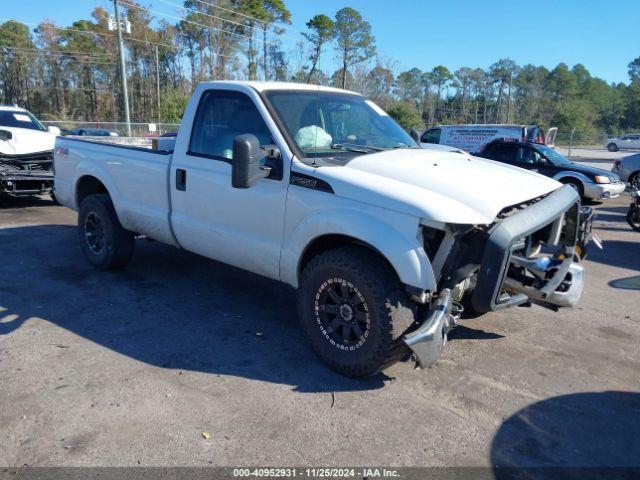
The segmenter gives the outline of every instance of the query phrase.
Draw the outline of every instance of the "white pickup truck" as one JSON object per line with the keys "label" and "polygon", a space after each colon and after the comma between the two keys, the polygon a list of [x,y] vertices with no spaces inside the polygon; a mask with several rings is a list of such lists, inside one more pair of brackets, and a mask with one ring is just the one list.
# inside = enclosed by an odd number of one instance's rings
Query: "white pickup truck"
{"label": "white pickup truck", "polygon": [[123,267],[131,260],[136,236],[145,236],[297,287],[300,323],[315,351],[331,368],[350,376],[369,376],[412,354],[421,367],[436,361],[464,306],[477,314],[531,302],[554,308],[574,305],[582,294],[583,270],[575,251],[580,242],[579,199],[573,188],[537,174],[464,154],[423,150],[377,105],[356,93],[329,88],[296,84],[222,81],[201,83],[192,96],[175,139],[163,139],[153,149],[110,144],[98,141],[58,137],[55,150],[55,193],[60,203],[77,211],[81,246],[90,263],[101,269]]}

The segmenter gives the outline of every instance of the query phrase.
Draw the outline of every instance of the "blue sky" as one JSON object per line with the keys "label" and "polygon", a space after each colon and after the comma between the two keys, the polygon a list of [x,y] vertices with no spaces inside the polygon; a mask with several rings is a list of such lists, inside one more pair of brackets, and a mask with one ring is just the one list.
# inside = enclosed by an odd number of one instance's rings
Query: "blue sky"
{"label": "blue sky", "polygon": [[[293,28],[302,30],[306,21],[318,12],[331,16],[343,6],[356,7],[372,25],[379,54],[384,58],[391,58],[397,62],[398,71],[416,66],[426,71],[441,63],[453,71],[462,66],[486,68],[499,58],[510,57],[521,65],[528,63],[553,67],[559,62],[584,64],[592,74],[611,82],[627,82],[627,63],[640,55],[640,0],[536,0],[532,1],[502,0],[342,0],[284,0],[292,13]],[[100,5],[111,9],[112,2],[105,0],[1,0],[11,6],[2,10],[1,17],[36,23],[45,18],[64,26],[81,17],[88,17],[93,8]],[[170,15],[179,16],[179,10],[158,0],[147,0],[142,2]],[[284,44],[291,47],[298,33],[289,30]],[[333,54],[326,56],[322,66],[328,69],[334,68]],[[177,4],[181,0],[165,0]]]}

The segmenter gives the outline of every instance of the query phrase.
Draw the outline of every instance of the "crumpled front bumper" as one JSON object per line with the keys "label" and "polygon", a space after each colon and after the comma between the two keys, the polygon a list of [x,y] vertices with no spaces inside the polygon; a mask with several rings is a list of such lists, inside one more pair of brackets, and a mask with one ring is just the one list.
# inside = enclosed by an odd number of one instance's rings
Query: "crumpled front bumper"
{"label": "crumpled front bumper", "polygon": [[[583,244],[590,231],[592,212],[581,211],[578,195],[572,187],[564,186],[539,201],[496,223],[489,232],[484,249],[471,300],[474,309],[480,313],[498,310],[531,301],[554,307],[573,307],[582,295],[584,283],[584,270],[576,259],[577,247]],[[448,332],[457,324],[457,315],[452,313],[453,306],[452,293],[445,287],[433,302],[421,327],[403,337],[405,344],[411,348],[420,367],[430,366],[438,359],[446,342]],[[537,243],[543,243],[552,252],[544,252],[533,247]]]}
{"label": "crumpled front bumper", "polygon": [[[488,312],[522,304],[531,299],[558,306],[574,306],[580,297],[584,280],[581,267],[574,262],[575,248],[578,243],[581,220],[579,197],[576,191],[569,185],[565,185],[538,202],[499,222],[491,232],[487,241],[472,298],[472,303],[477,312]],[[545,241],[548,246],[562,248],[562,258],[555,258],[551,262],[548,255],[529,259],[519,254],[532,236],[541,231],[547,231]],[[511,267],[529,270],[538,280],[536,288],[524,283],[519,279],[509,277]],[[554,294],[558,289],[565,290],[571,289],[571,294],[560,297]]]}

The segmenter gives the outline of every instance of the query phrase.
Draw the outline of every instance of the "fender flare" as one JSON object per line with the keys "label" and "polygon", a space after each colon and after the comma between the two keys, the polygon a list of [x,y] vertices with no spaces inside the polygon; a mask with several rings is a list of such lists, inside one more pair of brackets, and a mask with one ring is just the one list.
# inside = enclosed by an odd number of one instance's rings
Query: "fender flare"
{"label": "fender flare", "polygon": [[284,240],[280,262],[281,280],[297,289],[299,264],[307,247],[317,238],[327,235],[344,235],[365,243],[377,250],[392,266],[403,284],[427,290],[436,291],[436,280],[429,260],[418,238],[418,226],[417,221],[415,235],[411,238],[407,238],[387,222],[358,210],[331,209],[333,210],[319,210],[305,217]]}
{"label": "fender flare", "polygon": [[[110,175],[96,164],[87,160],[81,160],[76,167],[75,175],[73,183],[73,202],[76,210],[79,210],[80,206],[77,199],[78,189],[78,184],[82,178],[88,176],[93,177],[102,183],[105,187],[115,207],[119,204],[119,197],[118,190]],[[119,208],[115,208],[116,214]]]}
{"label": "fender flare", "polygon": [[562,171],[557,173],[552,179],[562,182],[563,179],[568,178],[572,178],[577,180],[581,182],[584,188],[584,184],[591,184],[594,182],[590,178],[583,174],[579,172],[570,171]]}

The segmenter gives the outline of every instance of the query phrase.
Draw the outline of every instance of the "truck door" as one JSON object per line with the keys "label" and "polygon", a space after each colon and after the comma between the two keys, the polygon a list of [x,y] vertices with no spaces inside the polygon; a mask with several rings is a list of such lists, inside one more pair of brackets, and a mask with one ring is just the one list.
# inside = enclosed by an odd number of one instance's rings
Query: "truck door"
{"label": "truck door", "polygon": [[231,160],[234,137],[248,133],[255,135],[262,145],[274,144],[272,134],[254,100],[243,92],[213,88],[202,93],[192,125],[190,139],[184,139],[174,155],[169,179],[172,202],[172,226],[180,245],[187,250],[272,278],[279,278],[279,261],[282,238],[288,175],[280,164],[279,173],[274,168],[272,176],[247,189],[233,188],[231,184]]}

